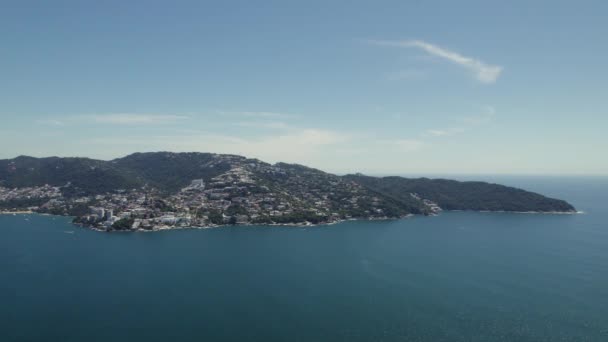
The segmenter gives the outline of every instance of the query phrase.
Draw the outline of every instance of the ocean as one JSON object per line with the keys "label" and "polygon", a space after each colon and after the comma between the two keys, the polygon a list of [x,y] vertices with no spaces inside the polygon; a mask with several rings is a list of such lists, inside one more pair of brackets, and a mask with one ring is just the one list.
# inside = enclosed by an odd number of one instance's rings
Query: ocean
{"label": "ocean", "polygon": [[477,178],[517,186],[569,201],[585,214],[567,215],[447,212],[435,217],[419,217],[390,221],[351,221],[330,226],[306,227],[234,227],[138,233],[105,233],[72,226],[69,218],[35,215],[0,215],[0,341],[428,341],[608,341],[608,177],[481,177]]}

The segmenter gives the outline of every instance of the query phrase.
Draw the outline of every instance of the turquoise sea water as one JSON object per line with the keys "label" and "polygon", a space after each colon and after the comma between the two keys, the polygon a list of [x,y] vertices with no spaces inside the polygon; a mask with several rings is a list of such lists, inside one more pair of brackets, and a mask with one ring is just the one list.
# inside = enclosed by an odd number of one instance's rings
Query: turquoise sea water
{"label": "turquoise sea water", "polygon": [[148,233],[101,233],[71,226],[68,218],[32,215],[0,216],[0,341],[486,341],[608,341],[608,178],[518,178],[489,179],[523,187],[568,200],[585,213],[581,215],[547,215],[458,212],[386,222],[348,222],[332,226],[305,228],[275,227],[240,227]]}

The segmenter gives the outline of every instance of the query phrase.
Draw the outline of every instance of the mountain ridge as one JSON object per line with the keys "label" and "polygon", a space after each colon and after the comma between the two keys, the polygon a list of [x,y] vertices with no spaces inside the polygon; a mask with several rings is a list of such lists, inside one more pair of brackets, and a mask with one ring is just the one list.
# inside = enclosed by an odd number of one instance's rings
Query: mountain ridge
{"label": "mountain ridge", "polygon": [[520,189],[491,183],[474,181],[462,182],[447,179],[407,178],[398,176],[374,177],[360,174],[336,175],[303,165],[279,162],[272,164],[257,159],[236,155],[193,152],[146,152],[133,154],[107,161],[78,157],[51,157],[39,158],[24,156],[0,161],[0,208],[16,207],[34,203],[30,208],[36,211],[68,214],[80,217],[90,214],[86,208],[102,205],[114,213],[146,212],[142,219],[156,219],[170,212],[181,217],[189,217],[185,224],[222,223],[327,223],[350,218],[396,218],[414,214],[433,215],[443,210],[507,211],[514,212],[575,212],[575,208],[567,202]]}

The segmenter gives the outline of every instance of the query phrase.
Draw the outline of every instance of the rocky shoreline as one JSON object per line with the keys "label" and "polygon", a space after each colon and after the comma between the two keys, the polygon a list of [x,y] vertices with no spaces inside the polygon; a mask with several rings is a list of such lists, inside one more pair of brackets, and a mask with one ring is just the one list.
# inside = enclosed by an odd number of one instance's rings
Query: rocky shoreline
{"label": "rocky shoreline", "polygon": [[409,214],[399,217],[379,217],[357,218],[341,219],[329,222],[313,223],[309,222],[293,223],[258,223],[224,224],[214,224],[199,226],[157,226],[150,229],[145,229],[141,228],[135,229],[126,229],[100,228],[96,226],[73,222],[72,224],[76,226],[89,229],[100,232],[153,232],[188,229],[208,229],[232,227],[296,227],[300,228],[309,227],[318,227],[336,225],[344,222],[359,221],[391,221],[405,219],[416,216],[418,215]]}
{"label": "rocky shoreline", "polygon": [[[234,227],[292,227],[296,228],[315,227],[329,226],[351,221],[391,221],[411,218],[417,216],[437,216],[440,214],[424,215],[407,214],[400,217],[378,217],[356,218],[340,219],[329,222],[322,222],[314,224],[310,222],[292,223],[253,223],[231,224],[212,224],[200,226],[172,226],[164,225],[156,226],[151,229],[145,229],[141,228],[135,229],[124,229],[102,228],[96,226],[73,222],[72,224],[79,227],[89,229],[100,232],[156,232],[173,230],[192,229],[208,229]],[[471,211],[469,212],[484,213],[526,214],[563,215],[585,214],[583,211],[570,211],[564,212],[554,211],[550,212],[530,211],[525,212],[507,211]],[[32,211],[1,211],[0,215],[34,215],[71,217],[63,215],[53,215],[45,213],[39,213]],[[468,212],[463,210],[447,210],[444,212]]]}

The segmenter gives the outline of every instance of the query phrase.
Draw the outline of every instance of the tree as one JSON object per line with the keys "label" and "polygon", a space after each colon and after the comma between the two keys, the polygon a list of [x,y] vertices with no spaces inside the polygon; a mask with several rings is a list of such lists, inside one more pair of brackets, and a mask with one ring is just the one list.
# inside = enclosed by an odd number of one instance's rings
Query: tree
{"label": "tree", "polygon": [[223,217],[222,213],[218,210],[213,210],[209,213],[208,217],[210,222],[214,224],[223,224]]}
{"label": "tree", "polygon": [[134,222],[134,219],[130,218],[123,218],[119,220],[112,224],[112,228],[116,230],[126,230],[131,229]]}

